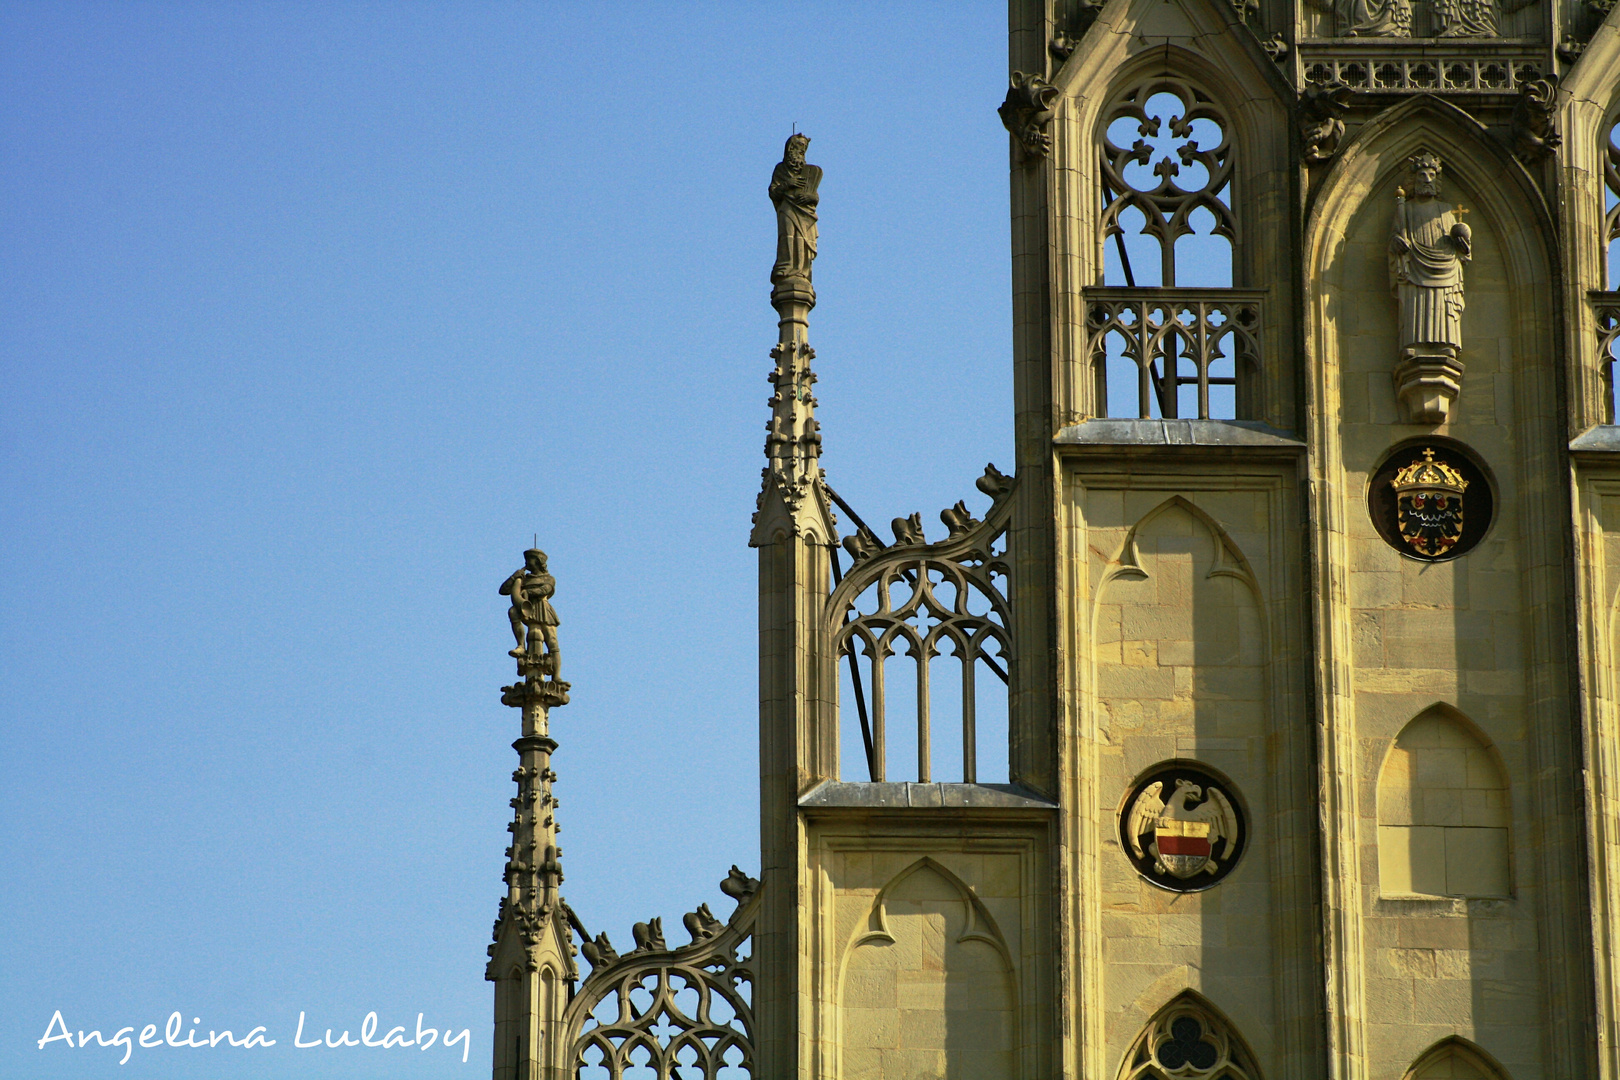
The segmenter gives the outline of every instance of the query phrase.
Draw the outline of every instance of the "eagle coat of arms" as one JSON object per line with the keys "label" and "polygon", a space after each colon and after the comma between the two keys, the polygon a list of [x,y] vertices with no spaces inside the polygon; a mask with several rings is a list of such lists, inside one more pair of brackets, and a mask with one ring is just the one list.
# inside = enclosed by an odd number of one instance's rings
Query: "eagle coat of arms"
{"label": "eagle coat of arms", "polygon": [[[1222,877],[1234,860],[1243,840],[1240,816],[1227,795],[1214,783],[1206,779],[1204,785],[1184,775],[1149,782],[1138,792],[1127,810],[1125,836],[1139,867],[1187,883],[1202,874]],[[1167,798],[1163,797],[1166,782],[1175,785]]]}
{"label": "eagle coat of arms", "polygon": [[1462,538],[1464,526],[1464,495],[1470,482],[1444,460],[1436,460],[1433,448],[1426,448],[1421,458],[1398,471],[1389,484],[1397,497],[1397,526],[1402,539],[1413,552],[1428,558],[1439,558],[1449,554]]}

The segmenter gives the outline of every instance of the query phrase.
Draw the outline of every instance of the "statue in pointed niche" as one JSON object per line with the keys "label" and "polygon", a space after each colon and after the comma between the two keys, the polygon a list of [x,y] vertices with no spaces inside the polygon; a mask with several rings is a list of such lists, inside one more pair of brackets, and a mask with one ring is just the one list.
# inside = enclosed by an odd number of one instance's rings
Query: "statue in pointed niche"
{"label": "statue in pointed niche", "polygon": [[1442,163],[1432,152],[1423,151],[1410,158],[1412,193],[1398,187],[1389,250],[1391,284],[1399,303],[1401,346],[1447,346],[1454,355],[1462,344],[1461,319],[1464,308],[1463,264],[1471,259],[1471,230],[1460,220],[1458,209],[1439,200]]}
{"label": "statue in pointed niche", "polygon": [[812,264],[817,252],[818,231],[817,220],[818,189],[824,170],[806,162],[806,153],[810,138],[796,132],[786,142],[783,160],[775,166],[768,190],[777,215],[778,237],[776,260],[771,273],[771,282],[776,285],[795,279],[808,286],[811,280]]}
{"label": "statue in pointed niche", "polygon": [[541,660],[541,643],[544,647],[545,668],[554,676],[558,673],[558,646],[556,629],[560,621],[549,600],[555,593],[555,578],[547,571],[547,554],[537,549],[530,549],[524,552],[525,565],[509,576],[499,589],[500,595],[511,597],[509,619],[517,646],[508,654],[522,662],[537,663]]}
{"label": "statue in pointed niche", "polygon": [[1465,307],[1463,264],[1471,259],[1471,229],[1459,219],[1463,211],[1440,200],[1441,160],[1426,149],[1409,159],[1411,193],[1398,186],[1388,253],[1391,286],[1398,305],[1400,360],[1394,372],[1398,392],[1413,422],[1443,423],[1460,388],[1463,368],[1458,358],[1462,344],[1462,315]]}

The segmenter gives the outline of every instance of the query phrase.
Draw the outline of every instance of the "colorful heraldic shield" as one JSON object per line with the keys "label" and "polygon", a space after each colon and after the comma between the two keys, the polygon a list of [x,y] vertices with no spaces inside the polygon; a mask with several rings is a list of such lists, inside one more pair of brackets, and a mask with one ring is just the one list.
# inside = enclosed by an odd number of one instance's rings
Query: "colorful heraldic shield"
{"label": "colorful heraldic shield", "polygon": [[1444,460],[1435,460],[1435,450],[1426,447],[1421,457],[1397,472],[1390,485],[1397,498],[1397,523],[1400,536],[1412,551],[1429,558],[1443,557],[1451,552],[1462,538],[1464,529],[1464,494],[1470,482]]}
{"label": "colorful heraldic shield", "polygon": [[1181,892],[1197,891],[1214,885],[1230,872],[1241,853],[1247,831],[1240,810],[1226,783],[1195,765],[1168,764],[1153,771],[1133,789],[1122,816],[1122,842],[1129,858],[1143,876],[1160,887]]}

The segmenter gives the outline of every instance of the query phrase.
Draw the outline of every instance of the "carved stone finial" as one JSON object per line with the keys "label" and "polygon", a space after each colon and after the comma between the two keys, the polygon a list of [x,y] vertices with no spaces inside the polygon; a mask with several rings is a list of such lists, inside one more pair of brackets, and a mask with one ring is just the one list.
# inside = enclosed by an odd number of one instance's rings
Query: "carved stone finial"
{"label": "carved stone finial", "polygon": [[745,902],[759,890],[761,882],[749,876],[734,864],[731,868],[727,877],[719,883],[719,887],[722,893],[736,901],[739,905]]}
{"label": "carved stone finial", "polygon": [[976,481],[976,487],[994,501],[998,501],[1012,490],[1014,479],[1004,474],[991,463],[987,463],[984,474]]}
{"label": "carved stone finial", "polygon": [[1029,165],[1051,153],[1051,137],[1047,130],[1054,115],[1053,108],[1061,92],[1038,73],[1015,72],[1011,75],[1008,93],[997,111],[1005,127],[1014,136],[1022,150],[1024,164]]}
{"label": "carved stone finial", "polygon": [[1424,150],[1410,157],[1411,195],[1398,188],[1388,251],[1392,290],[1398,303],[1400,358],[1392,373],[1395,388],[1411,423],[1441,423],[1446,421],[1460,389],[1464,369],[1459,357],[1462,345],[1461,318],[1465,306],[1463,264],[1471,259],[1471,229],[1459,219],[1465,211],[1439,201],[1442,163],[1434,153]]}
{"label": "carved stone finial", "polygon": [[886,545],[867,529],[858,527],[856,531],[843,539],[842,545],[854,563],[860,563],[883,549]]}
{"label": "carved stone finial", "polygon": [[952,539],[969,531],[981,522],[968,511],[964,501],[959,500],[954,506],[941,511],[939,515],[942,523],[948,527],[948,538]]}
{"label": "carved stone finial", "polygon": [[1299,100],[1299,120],[1305,161],[1314,164],[1329,160],[1338,153],[1346,129],[1343,117],[1347,114],[1352,91],[1343,83],[1307,84]]}
{"label": "carved stone finial", "polygon": [[715,936],[724,928],[724,924],[712,914],[707,904],[703,903],[696,910],[683,916],[683,923],[694,943],[706,940]]}
{"label": "carved stone finial", "polygon": [[810,138],[802,133],[793,133],[785,143],[783,159],[773,170],[768,192],[776,212],[778,227],[777,251],[770,278],[773,285],[772,302],[780,307],[783,302],[805,303],[813,307],[812,265],[817,253],[819,185],[824,170],[805,161]]}
{"label": "carved stone finial", "polygon": [[1527,164],[1538,163],[1553,153],[1561,144],[1561,136],[1557,130],[1556,119],[1558,104],[1558,77],[1554,73],[1544,77],[1523,82],[1511,118],[1514,155]]}
{"label": "carved stone finial", "polygon": [[667,951],[667,945],[663,936],[660,918],[654,918],[646,922],[633,923],[632,932],[636,945],[635,952]]}
{"label": "carved stone finial", "polygon": [[896,544],[903,546],[926,544],[919,511],[907,517],[897,517],[892,520],[891,525]]}

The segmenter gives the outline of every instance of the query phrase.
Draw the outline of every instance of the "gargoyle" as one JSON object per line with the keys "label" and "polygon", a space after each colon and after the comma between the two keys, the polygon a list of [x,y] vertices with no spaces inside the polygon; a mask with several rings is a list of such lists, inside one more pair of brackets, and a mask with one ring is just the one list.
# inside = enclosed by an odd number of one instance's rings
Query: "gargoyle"
{"label": "gargoyle", "polygon": [[967,510],[964,501],[959,500],[954,506],[941,511],[939,515],[942,523],[946,525],[949,531],[949,538],[954,538],[969,531],[981,522]]}
{"label": "gargoyle", "polygon": [[714,916],[706,904],[702,904],[693,912],[687,913],[683,918],[683,923],[691,937],[693,943],[707,940],[715,936],[724,928],[724,924]]}
{"label": "gargoyle", "polygon": [[1349,87],[1341,83],[1307,84],[1299,100],[1299,120],[1305,161],[1314,164],[1329,160],[1338,153],[1345,130],[1344,117],[1347,113],[1352,91]]}
{"label": "gargoyle", "polygon": [[1041,157],[1049,156],[1051,149],[1051,136],[1046,130],[1053,116],[1053,107],[1061,91],[1050,84],[1038,73],[1015,72],[1011,74],[1008,93],[997,111],[1005,127],[1017,140],[1024,153],[1025,163],[1031,163]]}
{"label": "gargoyle", "polygon": [[1053,30],[1049,45],[1050,54],[1061,63],[1071,55],[1085,33],[1096,20],[1102,9],[1103,4],[1097,0],[1056,0],[1053,11]]}
{"label": "gargoyle", "polygon": [[907,518],[896,517],[892,521],[891,526],[897,545],[921,545],[926,543],[921,523],[920,513],[914,513]]}
{"label": "gargoyle", "polygon": [[1524,82],[1514,108],[1511,123],[1515,155],[1524,162],[1533,164],[1553,153],[1561,143],[1561,136],[1557,130],[1556,119],[1558,92],[1558,78],[1554,73],[1544,77]]}

